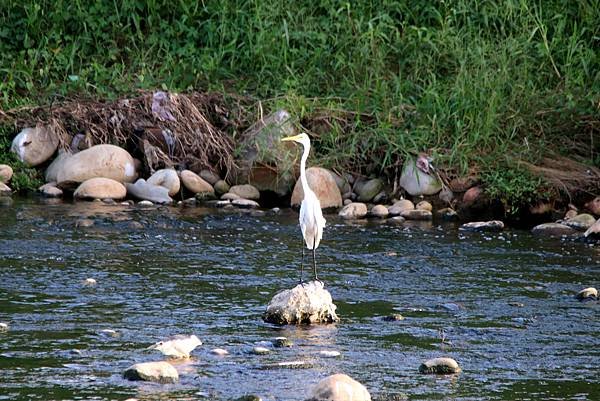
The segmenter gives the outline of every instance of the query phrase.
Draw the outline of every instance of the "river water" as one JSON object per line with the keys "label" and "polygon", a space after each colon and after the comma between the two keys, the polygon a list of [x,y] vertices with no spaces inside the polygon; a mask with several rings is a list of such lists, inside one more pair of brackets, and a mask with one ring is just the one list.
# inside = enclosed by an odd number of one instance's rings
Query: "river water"
{"label": "river water", "polygon": [[[34,199],[17,199],[11,204],[0,204],[0,321],[9,323],[10,331],[0,334],[0,400],[122,400],[133,397],[143,400],[227,400],[253,393],[267,400],[306,400],[312,386],[328,374],[344,372],[366,385],[375,400],[600,400],[600,302],[577,302],[573,296],[581,288],[600,285],[600,246],[582,242],[539,239],[522,230],[490,234],[460,232],[455,225],[425,224],[404,225],[376,222],[346,223],[331,215],[318,254],[320,276],[332,294],[342,320],[337,324],[312,327],[278,327],[263,323],[261,317],[269,300],[277,291],[297,284],[301,240],[294,211],[261,215],[201,208],[164,207],[147,209],[91,203],[54,204]],[[120,375],[132,363],[161,360],[161,354],[145,348],[169,335],[194,333],[205,343],[194,351],[192,361],[177,365],[181,382],[169,385],[125,381]],[[419,363],[436,356],[450,356],[458,361],[464,372],[453,376],[419,375]],[[266,356],[247,353],[254,345],[284,335],[295,343],[291,348],[276,348]],[[83,216],[95,220],[93,227],[77,228],[75,222]],[[302,368],[273,367],[277,362],[304,361]],[[215,346],[229,350],[230,355],[220,358],[209,353]],[[401,313],[406,319],[387,323],[381,317],[394,313]],[[320,350],[340,350],[338,359],[319,356]],[[95,278],[97,286],[83,286],[85,278]],[[116,330],[116,337],[102,333],[104,329]],[[144,228],[131,227],[132,222],[140,222]]]}

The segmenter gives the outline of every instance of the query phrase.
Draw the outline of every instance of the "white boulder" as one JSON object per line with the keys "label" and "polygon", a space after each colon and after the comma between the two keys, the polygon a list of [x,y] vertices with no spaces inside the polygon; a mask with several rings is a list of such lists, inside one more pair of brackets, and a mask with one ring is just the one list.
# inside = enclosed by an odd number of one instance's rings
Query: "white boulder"
{"label": "white boulder", "polygon": [[14,138],[11,147],[11,151],[16,154],[21,161],[30,166],[36,166],[45,162],[56,152],[59,142],[58,136],[52,131],[46,127],[39,126],[34,128],[25,128]]}
{"label": "white boulder", "polygon": [[438,178],[422,171],[417,166],[417,160],[413,158],[408,158],[403,167],[400,179],[400,186],[406,190],[411,196],[429,195],[433,195],[437,193],[441,190],[442,186]]}
{"label": "white boulder", "polygon": [[158,362],[152,362],[138,363],[131,366],[123,372],[123,378],[134,381],[151,381],[165,384],[170,383],[175,383],[180,379],[177,370],[169,363],[165,361],[160,361]]}
{"label": "white boulder", "polygon": [[176,195],[180,189],[180,181],[179,177],[177,173],[174,169],[162,169],[155,172],[152,176],[148,178],[147,183],[164,187],[170,191],[168,193],[171,197]]}
{"label": "white boulder", "polygon": [[13,169],[8,165],[4,164],[0,164],[0,183],[2,183],[7,184],[10,180],[12,177],[13,173]]}
{"label": "white boulder", "polygon": [[371,399],[369,392],[361,383],[344,374],[336,374],[327,377],[318,382],[312,391],[311,396],[307,401],[370,401]]}
{"label": "white boulder", "polygon": [[125,184],[127,193],[136,198],[144,201],[150,201],[154,203],[165,204],[173,203],[173,199],[168,194],[169,190],[163,186],[148,184],[145,179],[140,179],[134,183],[136,184],[127,183]]}

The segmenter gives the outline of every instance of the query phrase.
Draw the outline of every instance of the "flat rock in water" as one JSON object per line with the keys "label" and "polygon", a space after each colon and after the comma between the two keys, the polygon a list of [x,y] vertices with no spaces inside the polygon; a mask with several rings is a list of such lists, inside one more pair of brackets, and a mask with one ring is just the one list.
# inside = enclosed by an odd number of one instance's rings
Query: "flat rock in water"
{"label": "flat rock in water", "polygon": [[293,342],[287,338],[285,337],[277,337],[272,340],[272,345],[277,348],[287,347],[291,347],[293,346]]}
{"label": "flat rock in water", "polygon": [[329,323],[338,321],[339,319],[335,312],[336,308],[332,301],[330,293],[324,289],[323,283],[318,281],[312,281],[304,284],[299,284],[292,289],[284,290],[275,295],[269,304],[263,318],[266,322],[283,325],[284,324],[306,324]]}
{"label": "flat rock in water", "polygon": [[252,348],[251,353],[257,355],[262,355],[267,354],[271,352],[271,350],[265,347],[260,346],[256,346]]}
{"label": "flat rock in water", "polygon": [[177,371],[170,363],[163,361],[157,362],[148,362],[135,364],[131,366],[123,373],[123,378],[134,381],[148,381],[166,384],[167,383],[175,383],[180,379]]}
{"label": "flat rock in water", "polygon": [[576,230],[566,225],[558,223],[545,223],[536,226],[532,229],[532,233],[536,235],[555,236],[559,236],[570,235],[576,232]]}
{"label": "flat rock in water", "polygon": [[407,220],[411,220],[424,221],[432,220],[433,214],[432,216],[432,212],[425,210],[418,210],[414,209],[416,210],[407,210],[403,211],[400,215]]}
{"label": "flat rock in water", "polygon": [[474,222],[466,223],[460,226],[460,230],[475,231],[499,231],[503,230],[504,226],[504,222],[497,220],[491,220],[493,221]]}
{"label": "flat rock in water", "polygon": [[598,292],[596,288],[592,287],[588,287],[588,288],[583,289],[576,294],[576,299],[581,300],[594,299],[598,299]]}
{"label": "flat rock in water", "polygon": [[4,164],[0,164],[0,183],[2,183],[7,184],[10,180],[12,177],[13,173],[13,169],[8,165]]}
{"label": "flat rock in water", "polygon": [[164,187],[168,189],[169,196],[175,196],[180,190],[180,179],[177,173],[174,169],[162,169],[155,172],[152,176],[148,178],[147,183]]}
{"label": "flat rock in water", "polygon": [[222,194],[220,198],[222,200],[232,200],[241,199],[240,196],[233,193],[228,192],[223,194]]}
{"label": "flat rock in water", "polygon": [[143,179],[139,179],[135,184],[126,183],[127,193],[136,198],[141,200],[145,200],[150,201],[154,203],[165,204],[173,203],[173,199],[169,195],[169,190],[162,186],[150,184]]}
{"label": "flat rock in water", "polygon": [[247,209],[252,208],[257,208],[260,206],[257,202],[253,201],[254,200],[239,198],[241,199],[235,199],[231,201],[231,204],[236,207],[241,208]]}
{"label": "flat rock in water", "polygon": [[563,222],[563,224],[580,231],[585,231],[591,227],[596,221],[596,220],[593,216],[589,214],[583,213],[584,214],[579,214],[570,219]]}
{"label": "flat rock in water", "polygon": [[366,216],[368,212],[366,204],[358,202],[352,202],[342,208],[338,214],[344,219],[357,219],[362,218]]}
{"label": "flat rock in water", "polygon": [[420,373],[431,374],[451,374],[460,373],[461,369],[458,364],[454,359],[445,357],[440,357],[428,360],[420,365],[419,370]]}
{"label": "flat rock in water", "polygon": [[97,178],[92,178],[85,181],[78,186],[73,195],[75,198],[82,199],[121,199],[125,198],[127,191],[124,185],[119,182],[109,178],[95,177]]}
{"label": "flat rock in water", "polygon": [[370,401],[371,399],[369,392],[361,383],[344,374],[336,374],[327,377],[318,382],[311,392],[311,397],[306,401]]}
{"label": "flat rock in water", "polygon": [[239,196],[241,198],[252,200],[256,200],[260,199],[260,193],[257,188],[251,185],[247,184],[241,185],[235,185],[229,188],[229,192]]}
{"label": "flat rock in water", "polygon": [[326,358],[333,358],[341,356],[341,354],[339,351],[331,350],[323,350],[319,351],[319,353],[320,356]]}
{"label": "flat rock in water", "polygon": [[225,356],[229,354],[230,353],[226,350],[221,348],[215,348],[211,350],[211,354],[219,356]]}

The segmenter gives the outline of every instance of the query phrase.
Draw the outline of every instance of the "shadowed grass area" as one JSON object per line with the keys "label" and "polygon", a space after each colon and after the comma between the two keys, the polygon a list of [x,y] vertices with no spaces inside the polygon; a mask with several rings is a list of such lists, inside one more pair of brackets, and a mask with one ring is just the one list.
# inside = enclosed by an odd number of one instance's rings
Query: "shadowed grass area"
{"label": "shadowed grass area", "polygon": [[380,1],[342,2],[329,0],[276,3],[256,1],[145,1],[127,0],[110,2],[6,0],[0,12],[0,98],[3,109],[49,102],[76,95],[110,98],[144,89],[162,88],[175,91],[194,89],[225,91],[259,99],[265,112],[285,106],[316,136],[316,155],[324,165],[364,172],[392,172],[407,154],[427,151],[436,157],[437,164],[460,174],[472,168],[488,178],[509,170],[506,179],[487,179],[489,185],[499,182],[520,182],[511,179],[513,174],[528,176],[515,160],[535,161],[555,151],[589,164],[600,165],[600,0],[563,1]]}

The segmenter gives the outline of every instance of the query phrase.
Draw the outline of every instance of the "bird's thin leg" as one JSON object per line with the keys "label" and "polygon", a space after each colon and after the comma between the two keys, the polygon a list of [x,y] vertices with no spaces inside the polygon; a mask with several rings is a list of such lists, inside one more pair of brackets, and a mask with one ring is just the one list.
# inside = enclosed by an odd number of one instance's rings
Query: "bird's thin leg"
{"label": "bird's thin leg", "polygon": [[316,281],[320,281],[318,278],[317,274],[316,261],[316,249],[315,245],[316,239],[313,239],[312,256],[313,266],[315,279]]}
{"label": "bird's thin leg", "polygon": [[300,279],[299,283],[302,284],[303,284],[303,266],[305,253],[304,248],[304,239],[302,239],[301,250],[302,254],[300,268]]}

